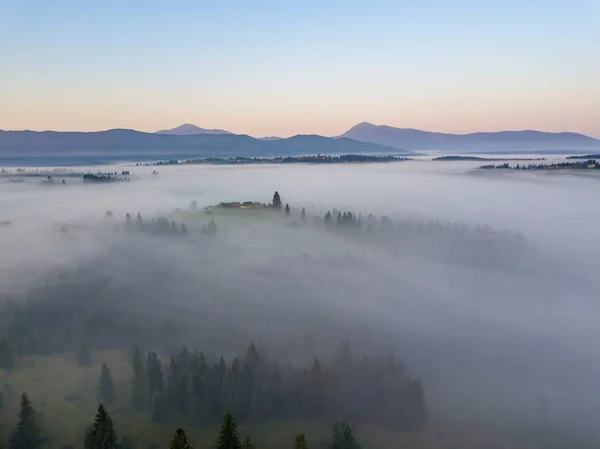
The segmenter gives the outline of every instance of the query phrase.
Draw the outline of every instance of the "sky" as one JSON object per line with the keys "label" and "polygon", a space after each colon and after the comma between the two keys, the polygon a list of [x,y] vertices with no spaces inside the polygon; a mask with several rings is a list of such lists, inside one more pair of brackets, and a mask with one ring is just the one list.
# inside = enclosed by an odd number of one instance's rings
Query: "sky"
{"label": "sky", "polygon": [[391,126],[460,133],[483,131],[533,129],[545,131],[570,131],[600,137],[600,0],[458,0],[454,1],[354,0],[304,0],[120,1],[84,2],[77,0],[0,0],[0,129],[69,130],[93,131],[114,128],[130,128],[150,132],[190,122],[205,128],[219,128],[260,137],[305,134],[339,135],[362,120]]}

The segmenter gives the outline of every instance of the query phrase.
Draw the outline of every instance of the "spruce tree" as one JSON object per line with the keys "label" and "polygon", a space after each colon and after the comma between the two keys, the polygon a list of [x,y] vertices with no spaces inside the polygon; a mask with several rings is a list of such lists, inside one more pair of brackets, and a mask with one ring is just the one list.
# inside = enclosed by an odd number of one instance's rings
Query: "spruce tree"
{"label": "spruce tree", "polygon": [[305,433],[301,433],[295,437],[294,449],[308,449],[308,443],[304,434]]}
{"label": "spruce tree", "polygon": [[132,406],[134,409],[141,410],[145,408],[148,402],[148,386],[146,373],[140,352],[136,348],[133,355],[132,362]]}
{"label": "spruce tree", "polygon": [[174,436],[170,442],[169,449],[192,449],[192,447],[189,443],[185,432],[182,428],[178,428],[175,432]]}
{"label": "spruce tree", "polygon": [[99,404],[94,422],[86,434],[84,444],[84,449],[114,449],[118,448],[118,438],[112,420],[103,405],[104,404]]}
{"label": "spruce tree", "polygon": [[98,392],[98,396],[99,400],[108,404],[114,403],[116,397],[113,380],[111,375],[110,370],[104,362],[102,366],[100,379]]}
{"label": "spruce tree", "polygon": [[301,220],[304,221],[306,220],[306,212],[305,207],[302,207],[301,214]]}
{"label": "spruce tree", "polygon": [[290,215],[290,209],[289,204],[286,204],[285,209],[285,215],[289,217]]}
{"label": "spruce tree", "polygon": [[10,449],[36,449],[41,447],[40,429],[37,420],[37,413],[35,409],[32,405],[26,393],[22,393],[21,398],[19,417],[17,425],[10,438]]}
{"label": "spruce tree", "polygon": [[164,380],[161,363],[157,356],[156,352],[149,352],[146,363],[146,370],[148,390],[148,397],[151,399],[158,393],[162,392],[164,388]]}
{"label": "spruce tree", "polygon": [[239,439],[237,431],[237,425],[231,413],[227,412],[223,418],[222,424],[215,449],[241,449],[241,445]]}
{"label": "spruce tree", "polygon": [[281,199],[279,194],[278,191],[275,191],[272,202],[273,208],[278,209],[278,210],[281,209],[282,205]]}
{"label": "spruce tree", "polygon": [[242,449],[255,449],[253,444],[250,439],[251,438],[247,436],[244,440],[242,444]]}

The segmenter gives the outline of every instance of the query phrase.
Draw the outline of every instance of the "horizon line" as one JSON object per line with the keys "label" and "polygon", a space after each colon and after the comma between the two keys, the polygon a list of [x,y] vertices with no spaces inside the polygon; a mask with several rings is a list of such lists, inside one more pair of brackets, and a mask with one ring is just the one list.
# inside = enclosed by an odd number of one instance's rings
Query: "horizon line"
{"label": "horizon line", "polygon": [[237,133],[221,128],[199,128],[210,131],[213,130],[226,132],[187,134],[169,134],[160,132],[172,130],[184,125],[198,126],[191,123],[186,122],[173,128],[166,128],[155,131],[145,131],[132,128],[122,128],[118,127],[88,131],[80,130],[30,129],[4,129],[0,128],[0,132],[24,132],[43,133],[47,132],[60,133],[77,133],[88,134],[115,131],[129,131],[147,134],[172,136],[179,137],[197,135],[228,135],[245,136],[257,139],[273,138],[280,139],[286,139],[299,136],[316,136],[328,138],[341,138],[346,133],[355,127],[364,124],[371,125],[375,127],[385,127],[398,130],[415,131],[447,135],[463,136],[477,134],[485,134],[509,132],[533,132],[558,135],[561,134],[568,134],[579,135],[596,140],[600,140],[600,135],[597,137],[579,132],[569,131],[542,131],[534,129],[503,129],[492,131],[476,131],[464,133],[458,133],[434,131],[416,128],[402,128],[389,125],[378,125],[364,121],[352,126],[342,133],[337,135],[326,135],[314,133],[299,133],[284,137],[271,134],[259,137],[244,133]]}

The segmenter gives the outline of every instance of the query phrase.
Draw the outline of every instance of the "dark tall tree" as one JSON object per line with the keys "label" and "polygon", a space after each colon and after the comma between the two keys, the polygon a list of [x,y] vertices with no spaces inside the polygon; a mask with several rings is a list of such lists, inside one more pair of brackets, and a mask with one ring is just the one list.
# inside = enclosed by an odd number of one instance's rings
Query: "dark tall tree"
{"label": "dark tall tree", "polygon": [[118,446],[118,437],[112,421],[103,404],[99,404],[94,422],[87,432],[85,437],[84,446],[85,449],[116,449]]}
{"label": "dark tall tree", "polygon": [[295,437],[294,448],[295,449],[309,449],[305,434],[304,433],[300,433]]}
{"label": "dark tall tree", "polygon": [[290,209],[289,204],[286,204],[285,209],[285,214],[286,216],[290,216]]}
{"label": "dark tall tree", "polygon": [[164,388],[164,380],[161,363],[157,356],[156,352],[149,352],[146,363],[146,370],[148,390],[149,398],[152,399],[157,393],[161,393]]}
{"label": "dark tall tree", "polygon": [[106,364],[107,363],[102,363],[101,373],[98,391],[98,396],[99,400],[108,404],[114,403],[116,396],[114,386],[114,384],[110,370]]}
{"label": "dark tall tree", "polygon": [[282,206],[282,202],[279,194],[278,191],[275,191],[272,202],[274,208],[279,210]]}
{"label": "dark tall tree", "polygon": [[41,447],[41,442],[40,429],[37,420],[37,413],[30,401],[26,393],[22,393],[21,398],[19,417],[17,425],[10,438],[10,449],[36,449]]}
{"label": "dark tall tree", "polygon": [[187,437],[185,432],[182,428],[178,428],[175,432],[174,436],[170,442],[169,449],[192,449],[192,445],[188,442]]}
{"label": "dark tall tree", "polygon": [[241,445],[239,439],[237,431],[237,425],[231,413],[227,412],[223,418],[222,423],[217,442],[215,449],[241,449]]}
{"label": "dark tall tree", "polygon": [[148,384],[147,377],[141,354],[136,347],[132,359],[132,393],[131,404],[134,409],[141,410],[147,406],[148,398]]}
{"label": "dark tall tree", "polygon": [[306,212],[305,207],[302,207],[301,214],[301,220],[304,221],[306,220]]}

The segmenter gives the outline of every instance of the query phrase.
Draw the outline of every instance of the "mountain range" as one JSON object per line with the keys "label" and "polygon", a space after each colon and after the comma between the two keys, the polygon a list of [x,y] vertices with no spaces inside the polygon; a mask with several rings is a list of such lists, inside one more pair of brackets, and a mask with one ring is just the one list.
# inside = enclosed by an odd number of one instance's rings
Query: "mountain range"
{"label": "mountain range", "polygon": [[261,138],[235,134],[225,130],[201,128],[191,124],[185,124],[176,128],[150,133],[124,129],[115,129],[97,132],[15,131],[0,131],[0,160],[17,161],[24,159],[63,158],[68,161],[76,157],[87,160],[93,157],[99,160],[132,160],[181,159],[198,157],[273,156],[290,156],[308,154],[385,154],[412,155],[414,151],[431,150],[446,152],[509,152],[516,153],[553,152],[576,153],[593,149],[600,149],[600,140],[576,133],[551,133],[535,131],[510,131],[463,134],[449,134],[374,125],[364,122],[355,126],[340,136],[299,135],[288,138],[269,137]]}
{"label": "mountain range", "polygon": [[129,160],[131,161],[177,159],[204,157],[228,157],[243,156],[248,157],[305,155],[312,154],[409,154],[402,150],[386,146],[344,138],[333,138],[314,135],[298,135],[290,138],[265,140],[254,138],[246,135],[226,134],[205,134],[180,135],[149,133],[123,129],[115,129],[101,132],[9,131],[0,131],[0,160],[17,163],[27,160],[42,164],[58,163],[57,158],[70,162],[75,160],[79,163],[97,163],[101,161]]}
{"label": "mountain range", "polygon": [[600,140],[576,133],[551,133],[528,130],[518,131],[483,132],[465,134],[452,134],[433,132],[404,128],[397,128],[363,122],[355,126],[340,136],[346,138],[409,150],[438,150],[467,152],[504,151],[515,151],[519,152],[536,151],[575,151],[594,148],[600,148]]}

